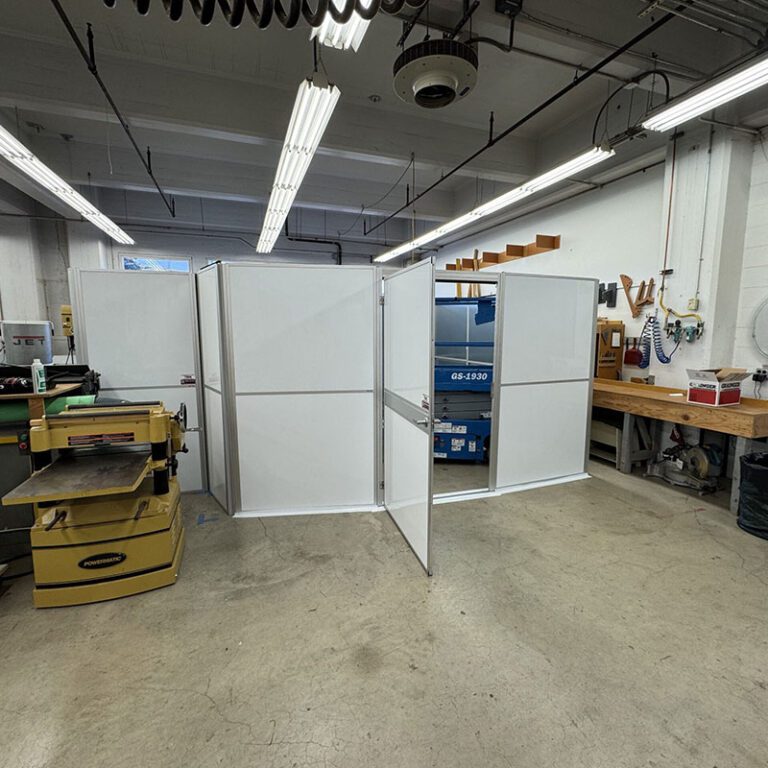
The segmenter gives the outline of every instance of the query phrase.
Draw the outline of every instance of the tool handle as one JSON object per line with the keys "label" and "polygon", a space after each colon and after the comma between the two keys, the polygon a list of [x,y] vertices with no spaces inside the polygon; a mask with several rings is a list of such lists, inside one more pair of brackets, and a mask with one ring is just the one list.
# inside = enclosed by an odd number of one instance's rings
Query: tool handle
{"label": "tool handle", "polygon": [[45,526],[45,531],[50,531],[56,524],[65,519],[67,515],[66,511],[60,510],[56,512],[56,513],[52,521]]}

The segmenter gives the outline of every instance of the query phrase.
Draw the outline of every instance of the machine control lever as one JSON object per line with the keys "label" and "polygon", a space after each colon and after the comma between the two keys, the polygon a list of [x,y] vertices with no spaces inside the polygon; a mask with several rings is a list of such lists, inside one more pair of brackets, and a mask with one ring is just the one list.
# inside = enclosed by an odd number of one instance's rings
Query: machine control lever
{"label": "machine control lever", "polygon": [[66,511],[60,510],[55,513],[54,517],[45,527],[45,531],[49,531],[58,523],[64,520],[67,515]]}

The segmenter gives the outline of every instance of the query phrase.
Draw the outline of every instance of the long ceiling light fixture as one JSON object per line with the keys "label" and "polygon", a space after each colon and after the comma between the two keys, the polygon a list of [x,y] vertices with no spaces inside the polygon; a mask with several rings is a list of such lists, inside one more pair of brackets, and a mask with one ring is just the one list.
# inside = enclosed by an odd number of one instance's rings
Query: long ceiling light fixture
{"label": "long ceiling light fixture", "polygon": [[[337,49],[357,51],[367,30],[370,21],[362,18],[357,12],[353,12],[351,18],[346,23],[340,24],[333,19],[330,9],[321,25],[312,29],[310,39],[316,39],[320,44]],[[344,0],[329,0],[341,14],[345,4]],[[364,0],[360,0],[366,7],[369,7]]]}
{"label": "long ceiling light fixture", "polygon": [[10,133],[0,125],[0,155],[39,184],[44,187],[117,242],[126,245],[134,245],[135,241],[111,220],[99,211],[70,185],[56,174]]}
{"label": "long ceiling light fixture", "polygon": [[277,169],[275,178],[256,250],[260,253],[270,253],[278,237],[340,96],[340,91],[336,86],[325,81],[317,72],[312,77],[303,81],[299,88]]}
{"label": "long ceiling light fixture", "polygon": [[644,129],[663,132],[669,130],[754,90],[768,83],[768,57],[763,57],[757,62],[702,88],[697,89],[692,95],[675,100],[669,105],[657,111],[641,124]]}
{"label": "long ceiling light fixture", "polygon": [[465,214],[442,225],[413,240],[384,253],[378,256],[374,261],[385,262],[424,246],[452,232],[459,230],[503,209],[535,193],[573,176],[613,156],[615,152],[611,149],[595,147],[570,161],[559,166],[497,197]]}

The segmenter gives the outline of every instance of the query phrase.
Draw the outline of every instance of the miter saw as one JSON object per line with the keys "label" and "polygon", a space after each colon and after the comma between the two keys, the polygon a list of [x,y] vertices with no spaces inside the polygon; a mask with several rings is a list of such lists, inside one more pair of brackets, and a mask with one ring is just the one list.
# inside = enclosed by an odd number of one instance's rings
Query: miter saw
{"label": "miter saw", "polygon": [[675,441],[675,445],[665,449],[657,459],[649,461],[647,469],[647,476],[660,478],[671,484],[691,488],[697,491],[702,495],[717,490],[722,461],[722,451],[717,445],[690,445],[685,442],[679,430],[675,427],[670,437]]}

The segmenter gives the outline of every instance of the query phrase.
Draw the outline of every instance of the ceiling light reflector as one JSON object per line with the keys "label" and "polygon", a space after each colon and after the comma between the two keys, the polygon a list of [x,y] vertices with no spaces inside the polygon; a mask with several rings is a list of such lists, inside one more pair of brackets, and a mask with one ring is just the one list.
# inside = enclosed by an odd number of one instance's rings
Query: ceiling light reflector
{"label": "ceiling light reflector", "polygon": [[319,82],[319,76],[315,75],[316,84],[312,79],[305,79],[299,88],[278,165],[273,186],[257,248],[258,253],[269,253],[275,244],[298,191],[340,96],[340,91],[335,85]]}
{"label": "ceiling light reflector", "polygon": [[449,221],[411,241],[403,244],[378,256],[374,261],[385,262],[412,251],[503,209],[537,192],[553,185],[593,166],[611,157],[616,153],[612,150],[595,147],[570,161],[559,166],[477,207],[471,211],[455,219]]}
{"label": "ceiling light reflector", "polygon": [[56,174],[10,133],[0,125],[0,156],[7,160],[32,179],[52,193],[117,242],[124,245],[135,245],[134,240],[112,221],[98,210],[72,187]]}
{"label": "ceiling light reflector", "polygon": [[737,72],[696,91],[692,95],[676,100],[647,119],[642,125],[644,129],[663,132],[667,131],[752,91],[768,83],[768,57],[764,57],[759,61]]}
{"label": "ceiling light reflector", "polygon": [[[320,44],[342,50],[351,49],[357,52],[370,22],[354,12],[348,22],[341,24],[334,21],[329,9],[322,24],[312,30],[310,39],[316,39]],[[344,8],[344,0],[330,0],[339,12]],[[364,6],[368,4],[363,0]]]}

